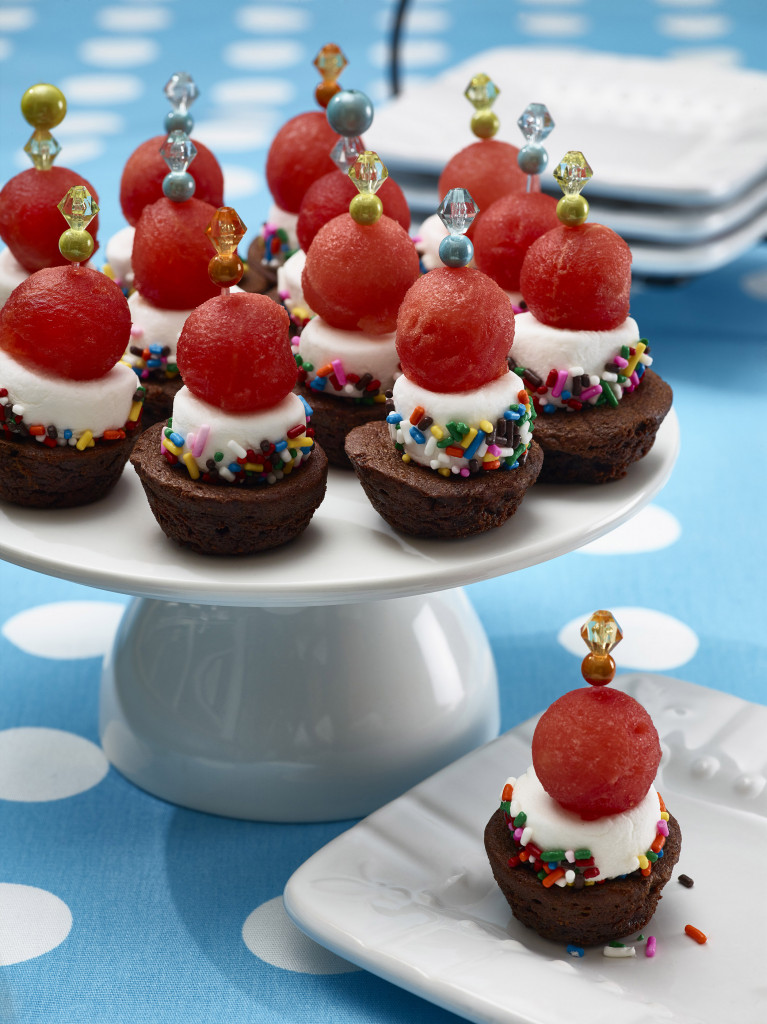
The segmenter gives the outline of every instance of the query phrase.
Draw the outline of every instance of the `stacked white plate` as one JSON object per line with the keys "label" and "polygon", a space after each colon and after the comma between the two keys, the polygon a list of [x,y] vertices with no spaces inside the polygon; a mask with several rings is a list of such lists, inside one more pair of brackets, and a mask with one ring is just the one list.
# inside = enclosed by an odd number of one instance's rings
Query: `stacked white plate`
{"label": "stacked white plate", "polygon": [[767,74],[682,60],[664,60],[578,50],[503,47],[485,51],[378,108],[369,139],[410,200],[414,223],[437,210],[437,177],[452,155],[475,140],[469,128],[472,109],[462,94],[472,76],[483,71],[501,88],[494,108],[502,124],[497,138],[522,146],[525,142],[515,122],[529,102],[545,103],[557,125],[545,143],[550,163],[542,178],[543,190],[561,194],[550,171],[568,150],[582,150],[595,174],[584,193],[591,205],[591,220],[607,224],[624,236],[632,249],[635,274],[648,277],[683,277],[717,269],[746,251],[767,234]]}

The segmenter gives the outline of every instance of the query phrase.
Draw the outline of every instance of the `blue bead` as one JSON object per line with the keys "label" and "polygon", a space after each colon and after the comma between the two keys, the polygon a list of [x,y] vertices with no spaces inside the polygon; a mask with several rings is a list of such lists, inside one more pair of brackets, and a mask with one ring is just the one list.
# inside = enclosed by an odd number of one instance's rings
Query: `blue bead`
{"label": "blue bead", "polygon": [[334,131],[343,136],[357,136],[368,130],[373,120],[373,104],[366,94],[358,90],[343,90],[334,95],[329,102],[326,110],[327,120]]}
{"label": "blue bead", "polygon": [[388,423],[396,425],[402,421],[402,417],[399,413],[393,412],[388,415],[386,419]]}
{"label": "blue bead", "polygon": [[425,437],[423,433],[415,426],[411,426],[410,430],[410,434],[413,439],[417,444],[421,445],[425,444]]}
{"label": "blue bead", "polygon": [[518,153],[518,164],[521,170],[527,174],[541,174],[546,167],[548,160],[548,154],[544,147],[539,144],[531,143],[524,146]]}
{"label": "blue bead", "polygon": [[182,202],[188,200],[194,195],[195,189],[195,181],[189,172],[184,171],[182,172],[170,172],[163,180],[162,188],[165,196],[175,202]]}
{"label": "blue bead", "polygon": [[448,235],[441,242],[439,248],[439,258],[447,267],[464,267],[470,262],[473,256],[473,243],[464,235]]}
{"label": "blue bead", "polygon": [[189,136],[194,125],[194,120],[190,114],[179,111],[172,111],[166,114],[164,125],[167,135],[176,130],[182,131]]}

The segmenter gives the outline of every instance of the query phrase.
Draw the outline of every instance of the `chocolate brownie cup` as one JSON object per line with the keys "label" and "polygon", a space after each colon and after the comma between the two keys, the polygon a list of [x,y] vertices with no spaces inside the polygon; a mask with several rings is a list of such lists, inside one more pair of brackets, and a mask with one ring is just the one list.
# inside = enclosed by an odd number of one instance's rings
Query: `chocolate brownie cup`
{"label": "chocolate brownie cup", "polygon": [[663,858],[655,862],[651,873],[645,877],[638,870],[624,877],[581,888],[552,886],[545,888],[533,870],[509,866],[509,861],[518,854],[518,846],[512,840],[503,812],[499,808],[490,819],[484,832],[484,843],[494,877],[516,918],[546,939],[583,946],[604,944],[636,933],[646,926],[655,913],[664,886],[670,879],[681,851],[681,831],[675,818],[670,816]]}
{"label": "chocolate brownie cup", "polygon": [[31,508],[66,508],[90,504],[104,497],[116,484],[130,455],[134,441],[131,435],[119,440],[103,441],[83,452],[69,446],[44,448],[33,437],[18,435],[0,436],[0,500]]}
{"label": "chocolate brownie cup", "polygon": [[312,409],[312,425],[322,444],[331,465],[346,470],[354,468],[346,447],[347,437],[352,430],[372,422],[385,426],[384,421],[387,413],[383,403],[356,403],[347,399],[333,397],[299,384],[296,392],[304,397]]}
{"label": "chocolate brownie cup", "polygon": [[588,406],[575,413],[556,412],[550,415],[543,413],[536,420],[535,437],[546,455],[539,481],[543,483],[577,483],[600,484],[625,477],[630,465],[642,458],[652,449],[658,429],[672,406],[672,388],[649,368],[643,375],[641,387],[625,396],[616,408],[610,409],[598,406]]}
{"label": "chocolate brownie cup", "polygon": [[170,539],[198,553],[214,555],[243,555],[281,546],[292,540],[306,528],[313,514],[324,498],[327,475],[327,460],[321,448],[315,444],[310,459],[297,471],[281,480],[278,486],[244,487],[221,482],[194,480],[169,464],[161,454],[163,424],[156,424],[138,438],[131,457],[131,463],[139,476],[151,509],[160,527]]}
{"label": "chocolate brownie cup", "polygon": [[427,468],[404,462],[391,443],[387,423],[371,422],[352,430],[346,438],[346,453],[371,504],[386,522],[400,532],[417,537],[446,539],[470,536],[502,525],[517,509],[527,490],[539,476],[544,457],[534,440],[515,471],[478,474],[467,478],[440,475]]}

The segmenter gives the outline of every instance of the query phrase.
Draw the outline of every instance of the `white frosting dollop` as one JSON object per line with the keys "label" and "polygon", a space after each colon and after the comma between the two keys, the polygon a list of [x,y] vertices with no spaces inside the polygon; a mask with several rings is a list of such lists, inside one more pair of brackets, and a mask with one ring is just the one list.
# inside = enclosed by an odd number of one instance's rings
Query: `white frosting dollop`
{"label": "white frosting dollop", "polygon": [[27,271],[15,258],[7,247],[0,251],[0,308],[4,305],[13,290],[29,276]]}
{"label": "white frosting dollop", "polygon": [[[305,325],[298,341],[297,351],[304,363],[310,363],[314,369],[308,372],[307,381],[315,379],[318,370],[335,361],[340,363],[343,375],[354,374],[361,377],[369,373],[373,379],[380,382],[379,390],[383,392],[391,388],[400,371],[394,333],[380,334],[339,329],[331,326],[317,315]],[[339,391],[329,382],[322,393],[351,398],[359,398],[363,393],[351,383],[344,383],[336,371],[336,377],[342,385]]]}
{"label": "white frosting dollop", "polygon": [[[596,387],[602,381],[609,382],[615,396],[619,401],[625,390],[633,390],[634,384],[622,385],[617,382],[618,373],[606,369],[620,354],[623,345],[633,349],[640,340],[639,328],[635,320],[629,317],[616,328],[604,331],[576,330],[552,327],[539,322],[532,312],[528,311],[515,315],[515,332],[511,355],[516,365],[533,371],[545,382],[551,370],[566,371],[567,377],[560,388],[555,387],[539,399],[540,404],[563,407],[570,396],[574,376],[587,375],[590,379],[589,387]],[[642,368],[652,364],[652,359],[646,355],[641,355]],[[600,387],[587,401],[596,402],[601,391]],[[566,397],[552,392],[564,389]]]}
{"label": "white frosting dollop", "polygon": [[123,288],[132,287],[133,283],[132,252],[135,233],[135,227],[129,225],[116,232],[108,241],[106,247],[106,259],[113,272],[116,283]]}
{"label": "white frosting dollop", "polygon": [[416,249],[420,256],[426,271],[434,269],[443,265],[439,257],[439,246],[441,242],[447,235],[448,231],[436,212],[427,218],[415,233],[417,240]]}
{"label": "white frosting dollop", "polygon": [[302,275],[306,260],[306,253],[299,248],[277,270],[277,286],[279,295],[290,313],[299,308],[312,315],[314,314],[306,302],[302,287]]}
{"label": "white frosting dollop", "polygon": [[298,215],[284,210],[275,204],[272,204],[265,222],[271,226],[278,229],[282,229],[286,232],[288,239],[288,243],[290,250],[298,249],[299,245],[296,230]]}
{"label": "white frosting dollop", "polygon": [[546,793],[531,765],[523,775],[507,780],[513,787],[511,806],[512,818],[522,811],[528,816],[525,825],[525,845],[531,841],[543,850],[550,849],[574,850],[588,847],[599,871],[594,881],[612,878],[633,872],[639,868],[639,856],[645,854],[656,837],[660,811],[658,794],[653,785],[641,802],[629,811],[588,821],[562,807]]}
{"label": "white frosting dollop", "polygon": [[163,309],[152,304],[139,293],[134,291],[128,299],[132,322],[131,341],[123,359],[130,365],[144,367],[143,357],[130,352],[131,346],[143,349],[154,345],[163,348],[168,347],[167,361],[175,364],[178,339],[185,322],[192,310]]}
{"label": "white frosting dollop", "polygon": [[136,376],[128,366],[118,362],[105,376],[90,380],[72,380],[56,377],[43,371],[29,369],[0,349],[0,387],[7,389],[9,398],[0,400],[22,416],[27,426],[55,426],[61,435],[66,430],[72,431],[71,445],[87,430],[95,437],[99,437],[107,430],[122,429],[129,417],[137,384]]}
{"label": "white frosting dollop", "polygon": [[[299,464],[306,455],[300,451],[301,445],[288,441],[283,448],[282,443],[292,428],[307,425],[306,407],[299,396],[291,392],[275,406],[258,412],[240,413],[226,412],[196,396],[184,385],[173,399],[172,432],[184,439],[183,452],[191,454],[200,472],[206,472],[206,461],[213,458],[221,475],[230,482],[236,476],[226,468],[250,450],[260,457],[262,441],[276,442],[286,454],[282,456],[277,452],[271,460],[274,465],[286,464],[291,461],[291,454],[296,455],[295,465]],[[223,458],[215,460],[216,453],[223,453]],[[281,471],[274,474],[276,480],[282,477]]]}
{"label": "white frosting dollop", "polygon": [[[421,387],[402,374],[394,383],[392,397],[396,413],[403,418],[400,424],[390,423],[390,433],[393,441],[403,445],[404,451],[414,462],[435,470],[448,469],[452,472],[467,474],[470,459],[494,461],[512,457],[515,449],[520,443],[527,447],[533,437],[529,419],[519,401],[519,392],[524,389],[524,383],[518,375],[510,371],[495,380],[477,389],[452,393],[437,393]],[[484,431],[482,424],[495,428],[496,423],[511,408],[518,409],[515,432],[516,441],[514,446],[502,442],[489,450],[486,442],[482,440],[468,458],[449,454],[437,446],[441,436],[448,436],[447,423],[462,422],[475,432]],[[411,421],[411,416],[419,406],[434,423],[422,432]],[[430,428],[436,426],[439,438]]]}

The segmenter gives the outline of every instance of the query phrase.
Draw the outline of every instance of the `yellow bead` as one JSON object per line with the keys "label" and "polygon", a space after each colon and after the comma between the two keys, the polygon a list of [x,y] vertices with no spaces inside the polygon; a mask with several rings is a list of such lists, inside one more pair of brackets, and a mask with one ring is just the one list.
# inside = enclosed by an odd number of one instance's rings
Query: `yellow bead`
{"label": "yellow bead", "polygon": [[568,226],[576,226],[585,222],[588,216],[589,208],[588,202],[583,196],[572,194],[570,195],[564,195],[557,204],[556,212],[559,219],[562,223]]}
{"label": "yellow bead", "polygon": [[499,129],[500,123],[497,114],[488,107],[483,109],[478,110],[472,115],[471,122],[471,130],[479,139],[489,139],[496,135]]}
{"label": "yellow bead", "polygon": [[211,259],[208,265],[208,273],[211,281],[221,287],[232,287],[240,281],[244,273],[244,266],[242,261],[236,253],[218,254]]}
{"label": "yellow bead", "polygon": [[377,222],[380,218],[383,212],[383,205],[379,197],[372,193],[360,193],[352,199],[349,208],[350,214],[355,222],[361,225],[371,225]]}
{"label": "yellow bead", "polygon": [[27,122],[34,127],[40,129],[49,129],[59,124],[65,116],[67,109],[65,97],[58,88],[50,84],[41,83],[27,89],[21,100],[21,108],[22,114]]}
{"label": "yellow bead", "polygon": [[59,250],[66,259],[78,263],[86,261],[92,254],[94,247],[94,240],[87,230],[68,229],[59,238]]}

